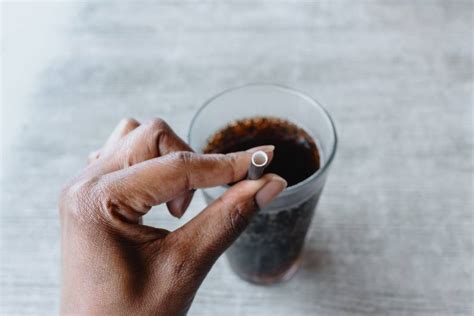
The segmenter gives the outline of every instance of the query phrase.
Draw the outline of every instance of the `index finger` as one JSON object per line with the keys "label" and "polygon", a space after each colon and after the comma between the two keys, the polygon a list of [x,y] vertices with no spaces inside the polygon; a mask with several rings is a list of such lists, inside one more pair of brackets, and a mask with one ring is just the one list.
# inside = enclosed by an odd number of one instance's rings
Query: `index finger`
{"label": "index finger", "polygon": [[122,204],[142,214],[146,213],[151,207],[168,201],[188,190],[217,186],[238,181],[245,177],[249,166],[252,153],[259,150],[265,151],[271,160],[274,147],[270,145],[253,148],[247,151],[227,154],[198,154],[190,152],[176,152],[157,158],[148,160],[130,167],[103,176],[100,181],[107,189],[110,194]]}

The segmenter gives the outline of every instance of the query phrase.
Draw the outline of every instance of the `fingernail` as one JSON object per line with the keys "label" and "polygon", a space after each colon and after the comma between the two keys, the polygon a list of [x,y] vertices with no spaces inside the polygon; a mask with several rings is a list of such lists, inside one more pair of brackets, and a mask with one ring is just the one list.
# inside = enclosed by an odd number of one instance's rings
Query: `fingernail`
{"label": "fingernail", "polygon": [[259,190],[256,195],[256,201],[260,209],[264,208],[266,206],[277,196],[286,188],[287,182],[282,178],[278,176],[275,176]]}
{"label": "fingernail", "polygon": [[182,217],[189,206],[193,197],[193,195],[191,194],[189,194],[182,198],[183,199],[179,202],[180,208],[179,206],[180,212],[180,218]]}
{"label": "fingernail", "polygon": [[194,190],[193,191],[183,194],[168,202],[169,204],[169,208],[172,208],[172,214],[176,216],[177,218],[181,218],[184,214],[190,204],[191,201],[193,196]]}
{"label": "fingernail", "polygon": [[251,148],[247,150],[245,152],[252,153],[259,151],[263,151],[267,153],[273,152],[275,148],[275,146],[273,145],[265,145],[263,146],[259,146]]}

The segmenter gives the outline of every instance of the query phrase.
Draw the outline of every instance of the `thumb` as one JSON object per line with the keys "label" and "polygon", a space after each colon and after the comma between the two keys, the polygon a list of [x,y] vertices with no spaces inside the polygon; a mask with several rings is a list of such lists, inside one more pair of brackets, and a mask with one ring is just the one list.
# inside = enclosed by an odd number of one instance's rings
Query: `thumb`
{"label": "thumb", "polygon": [[248,225],[253,215],[268,204],[280,193],[286,188],[287,182],[282,178],[274,174],[268,174],[257,180],[245,180],[238,183],[233,186],[198,215],[185,225],[173,233],[181,236],[175,236],[180,241],[186,243],[191,252],[187,254],[193,257],[194,262],[206,265],[210,268],[217,258],[232,244]]}

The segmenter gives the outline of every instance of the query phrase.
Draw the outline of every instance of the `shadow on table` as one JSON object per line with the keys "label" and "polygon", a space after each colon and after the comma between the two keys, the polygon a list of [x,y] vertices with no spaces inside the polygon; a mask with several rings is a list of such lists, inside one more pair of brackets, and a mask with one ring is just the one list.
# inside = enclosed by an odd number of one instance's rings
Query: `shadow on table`
{"label": "shadow on table", "polygon": [[307,246],[303,251],[301,267],[300,268],[300,272],[304,273],[315,274],[322,273],[329,269],[333,262],[333,256],[329,250],[325,249],[313,249]]}

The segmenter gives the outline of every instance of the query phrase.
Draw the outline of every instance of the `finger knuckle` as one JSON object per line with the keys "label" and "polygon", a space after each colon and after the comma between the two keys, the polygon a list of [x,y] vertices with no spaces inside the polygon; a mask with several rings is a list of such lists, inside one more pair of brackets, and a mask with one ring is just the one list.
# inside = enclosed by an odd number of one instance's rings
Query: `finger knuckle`
{"label": "finger knuckle", "polygon": [[90,160],[94,160],[98,158],[99,156],[99,151],[92,151],[94,152],[90,152],[88,155],[88,159]]}
{"label": "finger knuckle", "polygon": [[157,152],[156,154],[160,154],[160,148],[159,144],[165,139],[167,139],[169,134],[171,134],[171,129],[167,123],[163,120],[159,118],[154,118],[147,124],[146,128],[146,132],[149,136],[149,141],[151,141],[153,145],[152,144],[151,148],[156,148]]}
{"label": "finger knuckle", "polygon": [[169,126],[163,119],[159,118],[152,118],[148,124],[149,128],[153,130],[165,132],[169,130],[170,129]]}
{"label": "finger knuckle", "polygon": [[230,154],[226,155],[226,160],[228,164],[228,168],[225,169],[230,173],[229,176],[231,180],[232,178],[232,181],[237,180],[237,171],[238,165],[237,156],[234,154]]}
{"label": "finger knuckle", "polygon": [[97,178],[89,178],[87,179],[82,179],[72,182],[64,187],[61,192],[59,202],[59,209],[61,214],[77,217],[84,217],[90,210],[94,208],[94,204],[97,199],[98,194],[97,185]]}
{"label": "finger knuckle", "polygon": [[194,183],[193,179],[194,179],[193,175],[191,174],[192,170],[191,164],[194,156],[195,154],[192,152],[181,151],[177,152],[174,152],[169,154],[171,159],[175,162],[178,167],[183,170],[183,178],[185,182],[185,187],[188,189],[194,189]]}
{"label": "finger knuckle", "polygon": [[172,155],[177,162],[181,165],[187,166],[188,164],[189,166],[190,161],[192,158],[193,154],[192,152],[178,151],[179,152],[174,152],[169,155]]}
{"label": "finger knuckle", "polygon": [[134,127],[138,126],[139,124],[139,123],[136,119],[132,118],[125,118],[121,120],[120,125],[121,125],[127,128]]}
{"label": "finger knuckle", "polygon": [[191,165],[193,158],[194,160],[195,153],[191,152],[183,151],[176,151],[178,152],[174,152],[167,154],[169,155],[169,159],[175,163],[175,164],[181,168],[182,168],[187,171]]}

